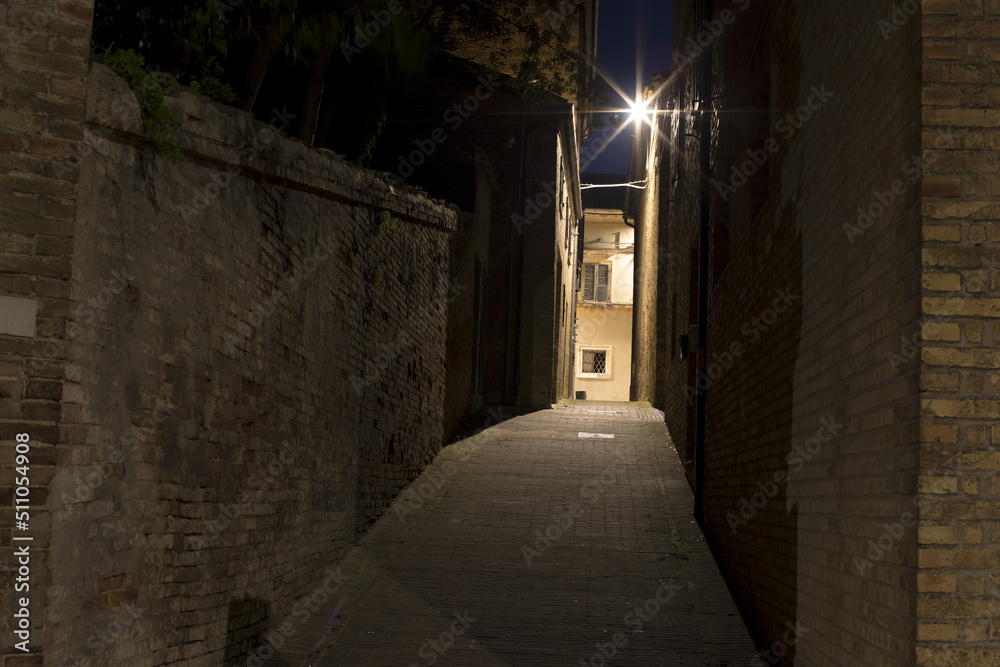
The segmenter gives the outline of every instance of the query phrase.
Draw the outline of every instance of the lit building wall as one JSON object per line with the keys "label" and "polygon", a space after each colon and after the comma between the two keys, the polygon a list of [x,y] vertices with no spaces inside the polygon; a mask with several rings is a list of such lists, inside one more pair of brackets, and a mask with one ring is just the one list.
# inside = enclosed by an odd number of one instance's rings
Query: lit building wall
{"label": "lit building wall", "polygon": [[633,277],[634,259],[633,251],[634,230],[623,222],[621,211],[586,211],[585,216],[583,267],[580,289],[577,293],[577,312],[576,345],[574,360],[574,391],[585,391],[588,400],[628,400],[630,385]]}

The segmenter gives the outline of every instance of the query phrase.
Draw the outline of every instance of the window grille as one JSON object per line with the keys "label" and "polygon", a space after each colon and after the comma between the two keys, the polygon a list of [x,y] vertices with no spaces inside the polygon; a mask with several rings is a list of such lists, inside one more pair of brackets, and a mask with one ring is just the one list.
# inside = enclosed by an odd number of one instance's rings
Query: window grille
{"label": "window grille", "polygon": [[607,352],[603,350],[582,350],[582,373],[606,374],[607,365]]}

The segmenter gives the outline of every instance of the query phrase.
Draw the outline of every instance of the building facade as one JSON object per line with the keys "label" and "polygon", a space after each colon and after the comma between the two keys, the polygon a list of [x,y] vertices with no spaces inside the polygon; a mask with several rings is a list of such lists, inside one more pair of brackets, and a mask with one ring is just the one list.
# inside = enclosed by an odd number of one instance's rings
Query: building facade
{"label": "building facade", "polygon": [[632,318],[634,256],[634,228],[626,224],[621,210],[592,209],[585,212],[580,288],[575,296],[577,310],[574,377],[575,396],[585,391],[587,400],[628,401],[631,380]]}
{"label": "building facade", "polygon": [[[481,384],[476,405],[502,405],[526,408],[545,408],[570,395],[574,368],[573,345],[578,266],[578,233],[584,217],[580,194],[580,149],[590,130],[589,98],[596,74],[598,0],[552,4],[541,2],[527,3],[527,14],[537,22],[536,29],[551,33],[553,45],[532,56],[551,64],[552,71],[544,73],[569,82],[561,96],[534,94],[505,86],[489,99],[489,109],[470,121],[472,135],[463,143],[455,142],[459,153],[471,154],[473,148],[483,157],[470,166],[468,159],[442,159],[434,169],[464,178],[459,172],[487,174],[476,186],[476,220],[488,220],[488,256],[483,263],[486,286]],[[468,44],[455,54],[470,62],[499,69],[505,77],[523,73],[527,44],[521,37],[498,51],[495,45]]]}

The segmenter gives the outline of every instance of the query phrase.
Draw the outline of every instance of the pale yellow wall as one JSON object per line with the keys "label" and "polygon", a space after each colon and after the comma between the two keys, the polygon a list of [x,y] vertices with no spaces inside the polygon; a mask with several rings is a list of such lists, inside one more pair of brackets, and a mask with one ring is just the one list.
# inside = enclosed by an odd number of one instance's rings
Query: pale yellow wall
{"label": "pale yellow wall", "polygon": [[[584,263],[611,263],[611,301],[608,305],[582,302],[582,290],[578,291],[577,316],[577,336],[575,353],[574,391],[587,391],[587,400],[629,400],[631,357],[631,343],[634,254],[630,251],[634,240],[634,230],[624,224],[620,213],[587,211],[584,235]],[[610,347],[608,359],[610,372],[608,378],[580,378],[582,349],[592,347]],[[619,233],[619,251],[610,244],[614,238],[614,233]],[[603,243],[595,245],[596,239],[601,239]]]}
{"label": "pale yellow wall", "polygon": [[570,397],[574,375],[572,349],[574,312],[577,247],[578,241],[577,222],[583,213],[578,195],[574,197],[574,188],[578,186],[579,177],[573,173],[579,167],[575,145],[576,139],[567,132],[557,134],[559,200],[554,203],[557,211],[556,231],[557,261],[561,267],[558,272],[562,281],[555,285],[558,317],[555,344],[559,352],[554,369],[555,379],[556,399]]}
{"label": "pale yellow wall", "polygon": [[[629,400],[631,356],[631,337],[632,309],[629,305],[609,306],[578,303],[577,347],[575,357],[575,391],[587,391],[587,400]],[[580,378],[580,372],[582,356],[581,350],[591,345],[612,347],[609,353],[610,377],[606,379]]]}
{"label": "pale yellow wall", "polygon": [[[584,243],[584,263],[611,263],[611,302],[618,304],[631,304],[633,297],[634,256],[632,249],[634,242],[634,230],[624,224],[620,214],[595,214],[588,211],[585,218]],[[617,253],[611,244],[615,233],[619,234],[619,249]],[[600,239],[602,243],[596,243]]]}

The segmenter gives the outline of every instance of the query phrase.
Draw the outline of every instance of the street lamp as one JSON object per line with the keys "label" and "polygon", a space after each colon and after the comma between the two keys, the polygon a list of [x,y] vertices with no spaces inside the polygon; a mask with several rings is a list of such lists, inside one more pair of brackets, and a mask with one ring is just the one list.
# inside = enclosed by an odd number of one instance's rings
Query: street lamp
{"label": "street lamp", "polygon": [[648,104],[649,104],[648,100],[629,101],[630,110],[629,115],[629,121],[636,122],[636,123],[641,120],[645,120],[649,113]]}

